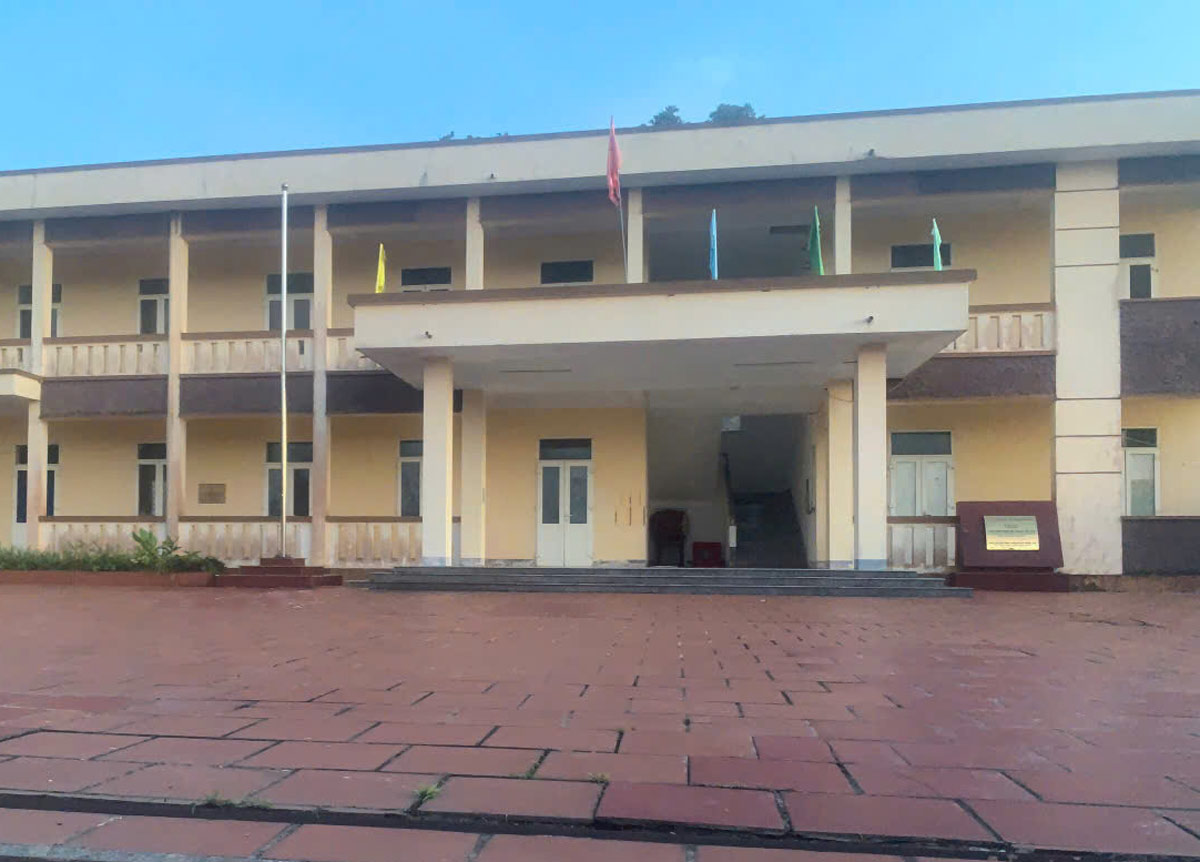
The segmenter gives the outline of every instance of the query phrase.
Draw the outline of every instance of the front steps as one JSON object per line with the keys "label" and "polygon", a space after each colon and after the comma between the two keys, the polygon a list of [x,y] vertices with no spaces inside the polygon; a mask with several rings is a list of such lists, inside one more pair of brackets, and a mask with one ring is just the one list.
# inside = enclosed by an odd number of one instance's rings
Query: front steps
{"label": "front steps", "polygon": [[970,597],[971,589],[947,587],[943,578],[902,571],[873,571],[747,568],[714,569],[657,567],[647,568],[549,568],[455,567],[402,567],[370,574],[371,590],[424,591],[604,593],[636,593],[811,596],[920,597]]}
{"label": "front steps", "polygon": [[321,586],[334,586],[342,584],[343,578],[341,574],[331,574],[328,569],[306,565],[303,559],[283,557],[262,558],[259,565],[242,566],[215,576],[213,586],[222,587],[253,588],[279,588],[306,589]]}

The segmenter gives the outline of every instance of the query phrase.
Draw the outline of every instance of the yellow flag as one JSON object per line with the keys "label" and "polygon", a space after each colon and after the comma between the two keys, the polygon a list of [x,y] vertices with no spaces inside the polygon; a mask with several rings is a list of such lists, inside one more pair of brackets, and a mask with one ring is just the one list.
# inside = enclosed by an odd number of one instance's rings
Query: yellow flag
{"label": "yellow flag", "polygon": [[382,243],[380,243],[379,248],[377,275],[375,290],[376,293],[384,293],[385,287],[386,252]]}

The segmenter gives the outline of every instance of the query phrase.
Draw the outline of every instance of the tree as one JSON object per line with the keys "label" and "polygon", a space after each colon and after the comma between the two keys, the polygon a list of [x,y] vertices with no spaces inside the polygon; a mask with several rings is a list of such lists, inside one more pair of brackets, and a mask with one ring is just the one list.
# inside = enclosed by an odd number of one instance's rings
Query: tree
{"label": "tree", "polygon": [[685,121],[680,117],[678,107],[673,105],[668,105],[662,110],[655,114],[647,124],[648,127],[657,129],[677,127],[683,125]]}
{"label": "tree", "polygon": [[723,126],[729,126],[745,124],[761,118],[749,103],[740,106],[721,102],[709,115],[709,122],[714,125]]}

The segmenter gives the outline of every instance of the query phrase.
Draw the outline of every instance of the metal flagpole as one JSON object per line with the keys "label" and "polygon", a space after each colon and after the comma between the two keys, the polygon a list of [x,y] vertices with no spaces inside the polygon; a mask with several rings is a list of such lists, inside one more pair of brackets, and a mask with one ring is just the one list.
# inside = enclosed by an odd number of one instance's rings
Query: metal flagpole
{"label": "metal flagpole", "polygon": [[281,205],[281,262],[280,285],[281,307],[280,359],[281,367],[280,381],[281,403],[281,506],[280,529],[280,557],[287,557],[287,543],[286,534],[287,524],[288,478],[287,380],[286,376],[288,317],[288,186],[284,183],[281,187],[282,192]]}
{"label": "metal flagpole", "polygon": [[623,215],[623,191],[622,194],[618,199],[617,207],[621,238],[621,243],[623,267],[626,282],[628,283],[628,262],[626,236],[626,227]]}

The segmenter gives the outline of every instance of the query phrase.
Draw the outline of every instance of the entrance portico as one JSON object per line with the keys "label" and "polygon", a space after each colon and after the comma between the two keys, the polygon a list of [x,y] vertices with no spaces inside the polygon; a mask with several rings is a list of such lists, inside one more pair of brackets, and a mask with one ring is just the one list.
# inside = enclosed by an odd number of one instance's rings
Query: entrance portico
{"label": "entrance portico", "polygon": [[[827,413],[824,458],[810,477],[827,534],[809,542],[809,560],[834,566],[880,569],[887,561],[887,379],[904,377],[966,330],[970,270],[748,280],[577,286],[354,296],[356,348],[406,382],[425,391],[421,502],[422,562],[440,566],[455,561],[453,517],[459,511],[463,563],[530,564],[536,553],[501,551],[487,540],[514,531],[534,537],[547,511],[538,505],[538,488],[523,475],[538,469],[537,440],[589,439],[586,422],[608,409],[641,415],[641,438],[634,430],[625,444],[598,446],[585,493],[596,494],[594,563],[641,563],[646,557],[623,538],[615,549],[600,531],[645,531],[649,505],[645,476],[645,412],[702,409],[728,415]],[[529,410],[529,440],[503,452],[492,443],[491,413]],[[454,390],[462,390],[460,489],[455,488]],[[542,410],[559,418],[576,411],[577,423],[537,426]],[[563,467],[562,505],[570,504],[569,468]],[[515,457],[523,462],[508,469],[496,460]],[[520,489],[503,485],[521,470]],[[605,487],[620,473],[621,489]]]}

